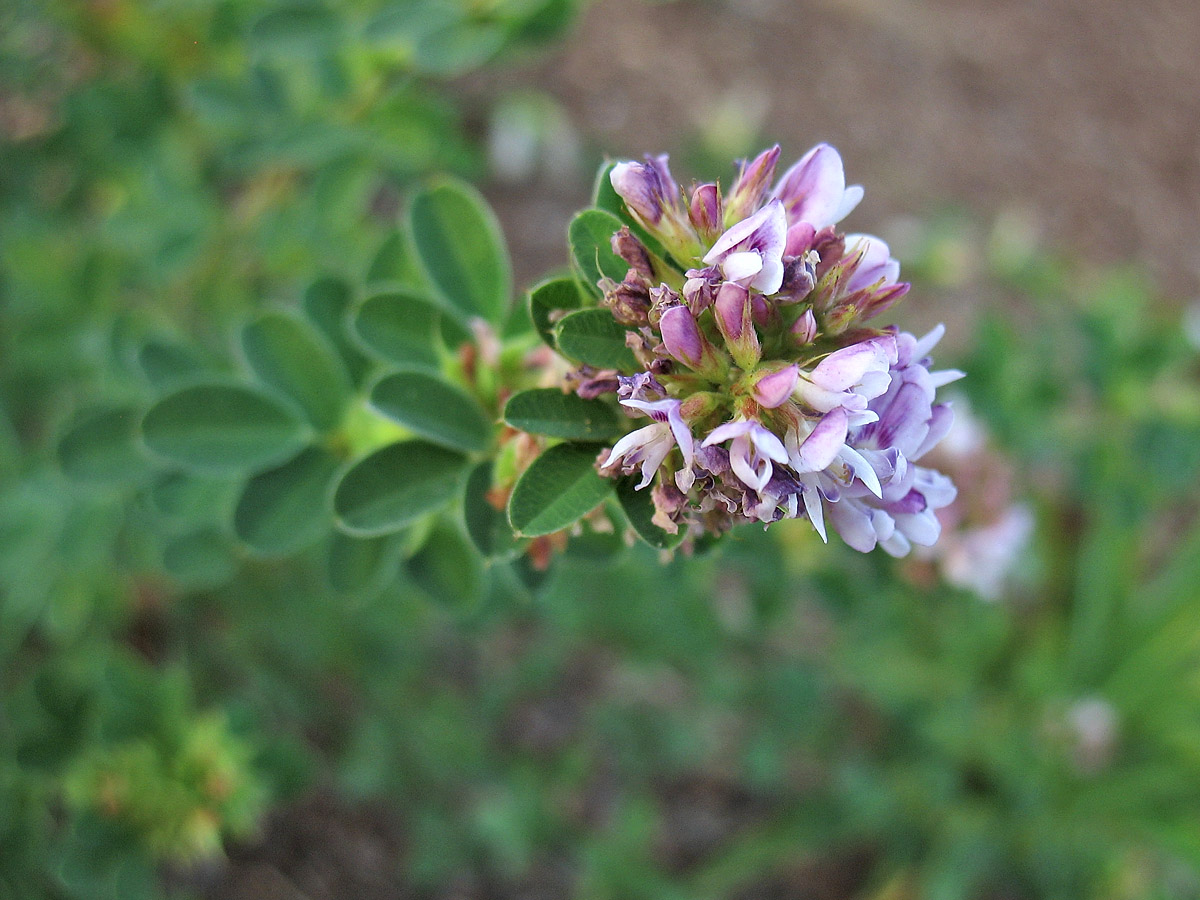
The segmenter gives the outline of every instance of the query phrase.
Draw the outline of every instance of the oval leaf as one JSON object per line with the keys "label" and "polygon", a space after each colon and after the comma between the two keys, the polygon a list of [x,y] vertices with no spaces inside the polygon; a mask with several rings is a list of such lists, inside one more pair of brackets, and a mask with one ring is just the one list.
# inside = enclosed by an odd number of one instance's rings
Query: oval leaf
{"label": "oval leaf", "polygon": [[635,490],[637,480],[633,478],[622,478],[617,483],[616,496],[625,514],[638,537],[650,546],[661,550],[674,548],[681,543],[686,534],[686,526],[680,526],[677,534],[671,534],[657,525],[651,520],[656,512],[649,489]]}
{"label": "oval leaf", "polygon": [[356,385],[361,384],[370,367],[369,361],[350,339],[345,322],[354,295],[348,284],[336,278],[321,278],[311,284],[305,293],[303,301],[304,311],[309,321],[327,338],[338,351],[346,368]]}
{"label": "oval leaf", "polygon": [[137,352],[137,362],[147,380],[155,387],[163,388],[194,380],[205,372],[206,366],[195,352],[181,344],[157,338],[149,338]]}
{"label": "oval leaf", "polygon": [[334,492],[334,511],[345,531],[357,536],[375,536],[395,532],[422,516],[436,510],[450,501],[457,492],[468,461],[463,455],[423,441],[415,440],[396,443],[380,449],[354,464],[342,477]]}
{"label": "oval leaf", "polygon": [[261,391],[238,385],[203,384],[184,388],[161,399],[148,411],[142,422],[143,441],[154,453],[193,471],[214,474],[237,474],[269,467],[292,457],[308,442],[311,432],[288,407]]}
{"label": "oval leaf", "polygon": [[331,587],[338,592],[347,593],[367,592],[380,589],[396,572],[399,564],[398,546],[394,537],[358,538],[336,531],[332,536],[327,559],[327,574]]}
{"label": "oval leaf", "polygon": [[407,244],[403,231],[397,229],[389,234],[383,241],[368,267],[366,278],[367,283],[389,282],[412,283],[419,280],[419,274],[414,272],[410,249]]}
{"label": "oval leaf", "polygon": [[324,7],[310,3],[293,3],[269,11],[254,23],[251,30],[252,37],[258,45],[282,53],[319,53],[333,46],[337,38],[338,20],[334,14]]}
{"label": "oval leaf", "polygon": [[479,404],[462,390],[431,375],[418,372],[400,372],[383,377],[371,390],[370,403],[381,414],[438,444],[464,451],[481,451],[490,446],[493,436],[493,425]]}
{"label": "oval leaf", "polygon": [[558,324],[556,334],[558,349],[565,355],[579,362],[601,368],[609,368],[630,372],[640,368],[634,355],[625,342],[626,329],[614,319],[610,311],[602,308],[583,310],[566,315]]}
{"label": "oval leaf", "polygon": [[348,374],[331,347],[309,326],[300,320],[284,314],[272,312],[263,314],[245,326],[242,332],[242,346],[249,366],[261,380],[296,402],[317,430],[328,431],[336,428],[342,419],[351,388]]}
{"label": "oval leaf", "polygon": [[64,473],[72,480],[91,483],[118,484],[136,481],[143,472],[149,470],[148,461],[140,450],[137,441],[138,411],[131,408],[120,408],[93,413],[82,419],[63,436],[58,445],[58,458]]}
{"label": "oval leaf", "polygon": [[253,550],[266,555],[280,555],[294,552],[317,540],[329,530],[331,522],[328,506],[329,488],[339,462],[322,448],[310,447],[282,466],[260,474],[249,480],[242,491],[234,515],[234,530],[238,537]]}
{"label": "oval leaf", "polygon": [[208,588],[219,586],[233,577],[237,569],[237,560],[230,541],[216,529],[204,529],[171,540],[163,547],[162,558],[164,569],[171,575],[191,587]]}
{"label": "oval leaf", "polygon": [[435,369],[439,366],[438,344],[440,340],[439,311],[431,302],[405,291],[391,291],[370,296],[360,305],[353,318],[354,333],[363,345],[387,361],[401,365]]}
{"label": "oval leaf", "polygon": [[529,304],[530,316],[535,328],[544,342],[553,349],[557,349],[555,333],[555,325],[562,311],[573,311],[583,306],[583,298],[579,289],[578,280],[574,278],[557,278],[545,281],[533,288],[529,295]]}
{"label": "oval leaf", "polygon": [[444,520],[438,520],[421,549],[407,561],[406,568],[410,577],[436,601],[460,610],[474,606],[481,598],[484,582],[483,566],[478,554],[457,527]]}
{"label": "oval leaf", "polygon": [[463,516],[468,535],[480,553],[487,558],[508,557],[521,546],[514,536],[503,509],[495,506],[488,495],[493,486],[493,460],[485,460],[477,465],[468,477],[464,494]]}
{"label": "oval leaf", "polygon": [[572,257],[589,292],[599,296],[600,291],[597,285],[601,278],[608,278],[618,282],[624,279],[630,266],[612,251],[611,240],[624,223],[611,213],[598,209],[587,209],[576,214],[569,224],[568,236]]}
{"label": "oval leaf", "polygon": [[414,248],[421,267],[450,308],[463,318],[479,315],[499,328],[506,318],[511,296],[511,270],[506,247],[495,215],[480,195],[471,187],[455,180],[443,180],[413,197],[409,211],[409,221]]}
{"label": "oval leaf", "polygon": [[504,419],[510,426],[526,432],[571,440],[602,442],[619,437],[626,431],[617,413],[611,406],[598,400],[586,400],[572,393],[568,394],[556,388],[526,390],[511,397],[505,407]]}
{"label": "oval leaf", "polygon": [[597,474],[594,463],[603,446],[596,444],[560,444],[548,450],[535,460],[521,476],[514,488],[508,507],[510,523],[519,535],[531,537],[552,533],[567,527],[589,512],[607,496],[613,483]]}
{"label": "oval leaf", "polygon": [[148,491],[148,499],[153,509],[166,518],[195,525],[217,523],[226,520],[233,505],[234,490],[237,486],[226,479],[202,476],[182,471],[170,471],[157,478]]}

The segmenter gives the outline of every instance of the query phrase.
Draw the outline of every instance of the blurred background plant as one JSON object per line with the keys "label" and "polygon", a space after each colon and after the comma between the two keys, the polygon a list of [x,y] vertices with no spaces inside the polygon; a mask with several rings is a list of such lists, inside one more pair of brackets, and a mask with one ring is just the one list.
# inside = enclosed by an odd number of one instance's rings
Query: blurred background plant
{"label": "blurred background plant", "polygon": [[[985,487],[951,509],[939,555],[900,562],[821,545],[804,524],[741,532],[710,553],[669,561],[600,530],[576,537],[546,570],[521,553],[487,494],[510,477],[521,448],[497,422],[508,391],[537,385],[536,337],[511,281],[532,263],[509,255],[491,212],[471,188],[432,172],[512,183],[554,177],[587,203],[586,148],[560,106],[540,91],[481,97],[474,83],[561,33],[577,11],[573,2],[224,3],[15,3],[0,11],[0,413],[0,897],[527,897],[1200,898],[1200,686],[1197,675],[1200,563],[1200,360],[1179,308],[1158,296],[1141,268],[1071,263],[1019,216],[937,215],[884,233],[914,283],[911,316],[981,298],[974,337],[957,341],[966,425],[944,451]],[[729,152],[752,149],[767,114],[734,96],[718,104],[722,125],[681,138],[696,174],[721,175]],[[569,259],[560,226],[551,260]]]}

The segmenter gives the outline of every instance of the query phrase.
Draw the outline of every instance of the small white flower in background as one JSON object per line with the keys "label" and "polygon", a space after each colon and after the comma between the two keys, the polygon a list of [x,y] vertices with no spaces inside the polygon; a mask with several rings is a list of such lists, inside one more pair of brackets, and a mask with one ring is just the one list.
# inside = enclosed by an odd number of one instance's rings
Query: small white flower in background
{"label": "small white flower in background", "polygon": [[947,582],[975,593],[985,600],[994,601],[1002,596],[1024,558],[1034,532],[1035,520],[1030,508],[1014,499],[1012,466],[990,446],[985,426],[972,414],[965,398],[956,398],[954,423],[932,455],[939,468],[971,488],[937,512],[942,527],[941,538],[935,547],[922,552],[921,557],[934,562]]}

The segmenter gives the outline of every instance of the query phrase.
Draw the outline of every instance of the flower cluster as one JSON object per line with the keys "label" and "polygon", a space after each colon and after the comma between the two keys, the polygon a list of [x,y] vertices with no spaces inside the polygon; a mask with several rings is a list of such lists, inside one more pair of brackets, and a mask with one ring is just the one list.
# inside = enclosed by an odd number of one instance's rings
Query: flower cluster
{"label": "flower cluster", "polygon": [[777,146],[742,164],[728,192],[709,182],[685,191],[672,180],[665,156],[616,164],[609,177],[643,238],[624,226],[612,239],[613,251],[630,266],[623,281],[601,280],[604,302],[628,331],[628,342],[643,371],[632,375],[590,372],[578,379],[580,393],[613,390],[629,417],[651,420],[622,438],[597,461],[602,475],[638,475],[638,489],[651,489],[657,524],[673,534],[688,526],[718,534],[739,523],[807,517],[824,540],[827,518],[850,547],[866,552],[878,545],[895,556],[938,539],[937,510],[955,499],[955,487],[943,474],[916,464],[952,424],[950,407],[934,402],[937,388],[961,376],[960,371],[931,371],[928,354],[943,333],[940,326],[923,337],[864,325],[909,291],[885,242],[870,235],[840,233],[835,225],[862,200],[862,188],[845,184],[842,161],[833,146],[817,145],[776,181]]}

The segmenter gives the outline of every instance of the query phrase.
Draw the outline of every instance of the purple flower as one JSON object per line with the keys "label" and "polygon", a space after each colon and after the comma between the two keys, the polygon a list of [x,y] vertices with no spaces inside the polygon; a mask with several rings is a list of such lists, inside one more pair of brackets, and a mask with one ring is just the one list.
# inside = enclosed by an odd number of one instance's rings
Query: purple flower
{"label": "purple flower", "polygon": [[803,221],[817,229],[837,223],[854,209],[864,196],[861,186],[846,187],[842,160],[836,149],[824,142],[812,148],[790,169],[781,178],[772,195],[783,203],[789,225]]}
{"label": "purple flower", "polygon": [[618,162],[610,172],[610,181],[615,191],[625,202],[630,211],[646,225],[657,225],[669,209],[674,209],[679,192],[668,167],[668,156],[664,154],[656,157],[646,155],[645,163],[631,162]]}
{"label": "purple flower", "polygon": [[[841,157],[831,146],[820,143],[772,184],[780,150],[774,146],[740,165],[731,189],[723,194],[716,182],[696,184],[686,193],[673,182],[665,155],[616,164],[609,177],[631,215],[652,232],[683,274],[682,278],[624,228],[614,237],[613,248],[631,267],[623,282],[601,281],[605,304],[626,329],[626,342],[644,371],[636,375],[577,370],[577,380],[603,378],[631,417],[647,416],[653,421],[618,440],[599,467],[604,475],[640,473],[638,490],[654,484],[655,521],[670,532],[681,526],[718,534],[741,522],[771,523],[781,518],[807,517],[824,540],[829,521],[851,546],[864,551],[879,545],[896,556],[938,538],[938,510],[951,501],[956,489],[947,477],[918,463],[951,426],[952,410],[936,400],[936,389],[962,375],[954,370],[932,371],[928,354],[942,334],[940,327],[919,338],[892,327],[868,331],[861,325],[902,297],[908,289],[886,242],[866,234],[843,235],[834,227],[862,198],[862,188],[846,185]],[[692,425],[709,433],[700,442],[692,435]]]}
{"label": "purple flower", "polygon": [[844,446],[847,437],[849,420],[845,410],[837,407],[822,417],[807,435],[802,438],[799,428],[790,428],[785,436],[785,446],[788,452],[788,461],[796,473],[803,474],[822,471],[831,466]]}
{"label": "purple flower", "polygon": [[877,237],[864,234],[846,235],[845,242],[847,256],[852,258],[858,257],[853,272],[845,286],[846,293],[851,293],[872,286],[881,281],[883,286],[894,284],[898,281],[900,272],[899,262],[891,257],[888,245]]}
{"label": "purple flower", "polygon": [[777,199],[773,201],[751,216],[735,224],[722,235],[703,258],[704,264],[720,267],[726,281],[754,289],[768,295],[777,292],[782,284],[784,271],[782,257],[786,241],[787,224],[783,206]]}
{"label": "purple flower", "polygon": [[776,145],[760,154],[754,160],[740,163],[738,174],[730,190],[726,201],[725,216],[728,221],[737,222],[742,220],[758,209],[771,182],[780,153],[780,147]]}
{"label": "purple flower", "polygon": [[756,401],[763,407],[773,409],[782,405],[790,396],[797,383],[799,376],[798,366],[794,364],[781,369],[770,372],[760,377],[754,385],[752,393]]}
{"label": "purple flower", "polygon": [[754,368],[761,357],[761,346],[754,325],[754,296],[744,287],[733,282],[726,282],[718,289],[712,309],[718,329],[724,338],[726,347],[738,365],[746,369]]}
{"label": "purple flower", "polygon": [[854,414],[854,424],[873,419],[875,415],[868,410],[868,401],[886,391],[891,379],[889,368],[896,360],[896,342],[890,334],[853,344],[834,352],[824,359],[810,372],[801,372],[794,393],[801,403],[818,412],[827,412],[840,406]]}
{"label": "purple flower", "polygon": [[734,473],[750,490],[759,491],[768,483],[772,473],[772,462],[787,463],[788,457],[785,447],[778,437],[755,420],[735,420],[715,428],[704,441],[702,446],[707,447],[732,439],[729,449],[729,464]]}
{"label": "purple flower", "polygon": [[620,403],[629,408],[639,410],[653,419],[654,423],[626,435],[614,446],[606,460],[601,465],[601,469],[607,469],[620,462],[622,472],[628,473],[639,467],[643,478],[635,488],[640,490],[649,484],[667,456],[676,445],[680,448],[685,465],[678,474],[688,486],[679,485],[682,491],[690,490],[694,457],[694,441],[690,429],[680,414],[681,401],[673,400],[646,401],[634,399],[622,399]]}
{"label": "purple flower", "polygon": [[673,358],[694,370],[698,371],[710,367],[714,359],[713,350],[701,332],[691,311],[685,305],[678,305],[667,308],[662,314],[658,325],[665,349]]}

